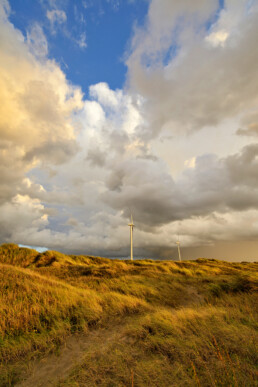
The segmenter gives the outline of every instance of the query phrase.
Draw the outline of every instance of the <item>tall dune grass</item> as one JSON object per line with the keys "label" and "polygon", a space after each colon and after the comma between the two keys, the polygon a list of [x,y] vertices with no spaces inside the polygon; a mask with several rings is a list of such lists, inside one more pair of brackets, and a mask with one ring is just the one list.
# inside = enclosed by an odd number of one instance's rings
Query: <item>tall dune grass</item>
{"label": "tall dune grass", "polygon": [[92,386],[103,385],[128,386],[134,380],[136,386],[183,386],[188,385],[213,386],[255,386],[257,354],[255,345],[258,341],[257,332],[257,263],[232,263],[204,259],[183,262],[161,261],[123,261],[104,259],[98,257],[67,255],[52,251],[40,254],[33,250],[20,248],[16,245],[2,245],[0,249],[0,386],[13,385],[19,376],[19,367],[33,358],[54,350],[71,334],[100,328],[111,330],[119,322],[118,336],[112,336],[102,350],[94,349],[94,354],[88,355],[67,379],[62,381],[60,385]]}

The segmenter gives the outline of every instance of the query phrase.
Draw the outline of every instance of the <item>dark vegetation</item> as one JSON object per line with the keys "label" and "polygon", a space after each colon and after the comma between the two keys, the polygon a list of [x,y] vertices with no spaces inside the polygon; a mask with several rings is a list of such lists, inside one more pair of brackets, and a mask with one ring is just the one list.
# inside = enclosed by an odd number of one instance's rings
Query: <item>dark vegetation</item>
{"label": "dark vegetation", "polygon": [[183,262],[165,261],[123,261],[87,256],[66,255],[52,251],[40,254],[35,251],[10,244],[0,246],[0,386],[14,386],[24,374],[25,367],[31,360],[62,348],[62,344],[69,335],[81,333],[87,335],[88,330],[109,329],[117,325],[119,329],[118,336],[108,341],[104,349],[96,347],[93,353],[84,356],[68,377],[58,383],[59,386],[251,386],[257,385],[257,305],[257,263],[233,263],[204,259]]}

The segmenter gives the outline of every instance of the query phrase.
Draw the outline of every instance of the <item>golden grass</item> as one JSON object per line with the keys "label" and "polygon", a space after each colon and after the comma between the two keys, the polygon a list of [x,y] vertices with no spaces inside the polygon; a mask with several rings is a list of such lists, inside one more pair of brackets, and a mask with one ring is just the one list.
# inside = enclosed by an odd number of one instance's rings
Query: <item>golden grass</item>
{"label": "golden grass", "polygon": [[35,348],[43,350],[49,346],[49,342],[58,341],[71,332],[82,330],[86,331],[88,328],[112,316],[137,313],[148,309],[147,304],[142,300],[110,291],[100,295],[93,289],[80,289],[60,281],[45,277],[29,270],[6,265],[0,265],[0,281],[1,285],[0,292],[0,361],[5,362],[27,353]]}
{"label": "golden grass", "polygon": [[27,360],[55,349],[67,336],[75,332],[103,328],[109,330],[119,322],[119,335],[111,338],[103,349],[94,348],[94,353],[86,354],[84,359],[71,375],[58,384],[66,386],[114,386],[131,386],[133,382],[137,386],[183,386],[188,385],[213,386],[254,386],[257,380],[256,367],[257,361],[255,344],[258,340],[257,333],[257,263],[232,263],[205,259],[183,262],[161,261],[123,261],[104,259],[98,257],[66,255],[52,251],[40,254],[33,250],[20,248],[16,245],[2,245],[0,249],[0,339],[0,386],[13,385],[19,377],[21,358]]}
{"label": "golden grass", "polygon": [[[249,310],[256,298],[240,294],[236,296],[229,296],[222,307],[204,306],[194,310],[190,308],[183,308],[176,311],[162,308],[139,317],[129,322],[120,328],[120,339],[111,341],[105,351],[97,349],[93,356],[87,353],[81,365],[76,367],[70,376],[57,385],[62,386],[98,386],[130,386],[132,372],[134,376],[134,382],[136,386],[197,386],[255,386],[257,382],[257,353],[255,343],[255,332],[256,320]],[[229,302],[235,305],[228,308]],[[238,307],[244,304],[243,311]]]}

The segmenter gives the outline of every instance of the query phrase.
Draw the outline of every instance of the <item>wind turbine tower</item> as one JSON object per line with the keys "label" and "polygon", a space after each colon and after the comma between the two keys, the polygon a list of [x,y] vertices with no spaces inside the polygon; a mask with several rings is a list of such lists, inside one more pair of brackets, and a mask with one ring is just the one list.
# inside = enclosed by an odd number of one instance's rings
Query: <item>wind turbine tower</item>
{"label": "wind turbine tower", "polygon": [[130,228],[130,238],[131,254],[131,260],[133,260],[133,226],[134,228],[132,213],[131,215],[131,223],[128,224],[128,225]]}
{"label": "wind turbine tower", "polygon": [[181,257],[180,246],[180,242],[178,237],[178,241],[176,243],[178,247],[178,251],[179,261],[182,261]]}

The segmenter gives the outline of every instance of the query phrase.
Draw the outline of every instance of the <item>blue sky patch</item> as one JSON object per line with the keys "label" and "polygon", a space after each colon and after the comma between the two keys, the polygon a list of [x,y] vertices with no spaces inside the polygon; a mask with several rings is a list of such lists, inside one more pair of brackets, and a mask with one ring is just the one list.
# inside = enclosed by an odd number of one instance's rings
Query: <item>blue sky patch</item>
{"label": "blue sky patch", "polygon": [[121,88],[125,81],[127,69],[123,61],[123,57],[132,34],[134,25],[142,24],[148,9],[148,2],[144,0],[136,1],[113,1],[103,0],[87,1],[83,0],[74,2],[69,0],[60,2],[54,1],[11,0],[10,4],[12,11],[10,17],[11,22],[26,35],[27,31],[36,23],[40,25],[47,39],[48,45],[48,56],[56,60],[65,72],[67,77],[72,83],[80,85],[86,94],[90,85],[100,82],[107,82],[112,89]]}

